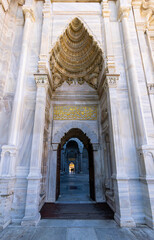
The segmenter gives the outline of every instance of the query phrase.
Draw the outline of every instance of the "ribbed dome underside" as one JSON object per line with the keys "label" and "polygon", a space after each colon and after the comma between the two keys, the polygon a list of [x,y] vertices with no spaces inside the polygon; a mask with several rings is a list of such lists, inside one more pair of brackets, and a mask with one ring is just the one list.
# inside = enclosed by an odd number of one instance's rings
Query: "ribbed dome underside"
{"label": "ribbed dome underside", "polygon": [[80,84],[82,84],[86,81],[89,85],[96,89],[98,84],[98,78],[102,68],[103,60],[102,55],[102,51],[92,37],[85,28],[82,22],[78,18],[74,18],[67,28],[62,36],[61,36],[52,50],[51,55],[50,63],[53,79],[53,85],[54,89],[60,86],[65,80],[68,84],[72,84],[75,80]]}

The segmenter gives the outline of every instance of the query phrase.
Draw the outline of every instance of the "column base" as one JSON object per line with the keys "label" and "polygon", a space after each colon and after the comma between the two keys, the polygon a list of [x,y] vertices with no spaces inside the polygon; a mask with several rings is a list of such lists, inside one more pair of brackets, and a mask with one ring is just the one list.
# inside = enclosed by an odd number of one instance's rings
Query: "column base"
{"label": "column base", "polygon": [[136,227],[136,224],[132,217],[127,218],[129,217],[124,218],[126,217],[121,217],[116,213],[115,212],[114,218],[116,222],[121,226],[119,227]]}
{"label": "column base", "polygon": [[11,219],[9,219],[3,223],[0,221],[0,230],[4,230],[11,222]]}
{"label": "column base", "polygon": [[148,227],[152,228],[153,230],[154,228],[154,219],[153,219],[149,217],[145,217],[145,221]]}
{"label": "column base", "polygon": [[39,222],[41,217],[39,212],[37,216],[29,217],[31,216],[26,216],[22,219],[21,224],[21,226],[37,226]]}

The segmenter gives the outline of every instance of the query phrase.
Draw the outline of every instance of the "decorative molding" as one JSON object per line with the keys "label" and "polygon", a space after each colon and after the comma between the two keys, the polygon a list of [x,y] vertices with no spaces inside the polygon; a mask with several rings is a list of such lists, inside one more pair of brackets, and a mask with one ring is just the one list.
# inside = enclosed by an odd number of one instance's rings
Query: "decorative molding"
{"label": "decorative molding", "polygon": [[128,18],[129,16],[131,7],[130,6],[124,7],[126,6],[122,6],[119,8],[118,17],[118,18],[120,21],[124,18]]}
{"label": "decorative molding", "polygon": [[49,85],[48,75],[46,74],[34,74],[34,76],[37,87],[45,87],[47,89]]}
{"label": "decorative molding", "polygon": [[62,34],[54,47],[51,52],[50,65],[51,70],[53,78],[53,85],[54,91],[58,87],[62,85],[66,81],[70,85],[75,81],[82,85],[85,81],[96,90],[98,86],[98,79],[100,74],[102,70],[103,60],[103,56],[102,51],[98,45],[96,41],[94,41],[93,37],[89,34],[83,23],[76,17],[71,22],[68,26],[63,35]]}
{"label": "decorative molding", "polygon": [[18,0],[18,4],[22,6],[25,4],[25,0]]}
{"label": "decorative molding", "polygon": [[51,2],[49,1],[47,2],[45,2],[43,6],[43,10],[42,10],[44,18],[50,18],[52,15]]}
{"label": "decorative molding", "polygon": [[108,113],[107,108],[106,108],[102,110],[101,115],[101,124],[103,124],[106,120],[108,117]]}
{"label": "decorative molding", "polygon": [[104,0],[103,2],[102,0],[102,16],[105,18],[109,18],[110,16],[110,11],[109,7],[108,0]]}
{"label": "decorative molding", "polygon": [[149,83],[147,85],[149,95],[150,94],[154,94],[154,83]]}
{"label": "decorative molding", "polygon": [[90,106],[76,105],[69,106],[65,105],[62,105],[58,106],[54,106],[54,110],[53,117],[54,120],[97,120],[97,106],[93,105]]}
{"label": "decorative molding", "polygon": [[103,88],[105,91],[109,88],[116,88],[117,86],[117,81],[119,80],[119,76],[121,75],[117,74],[111,74],[113,75],[109,74],[106,74],[105,79],[103,84]]}
{"label": "decorative molding", "polygon": [[150,22],[154,20],[154,1],[152,0],[143,0],[141,6],[141,15],[146,18],[146,24],[148,28]]}
{"label": "decorative molding", "polygon": [[33,21],[35,21],[35,17],[33,7],[30,5],[23,5],[22,9],[25,17],[26,18],[24,19],[29,18]]}
{"label": "decorative molding", "polygon": [[142,1],[143,0],[132,0],[132,6],[135,8],[140,8]]}
{"label": "decorative molding", "polygon": [[0,0],[0,4],[2,4],[2,6],[5,12],[8,10],[10,2],[10,0]]}
{"label": "decorative molding", "polygon": [[93,151],[98,151],[100,146],[100,144],[98,143],[94,143],[92,144],[93,148]]}

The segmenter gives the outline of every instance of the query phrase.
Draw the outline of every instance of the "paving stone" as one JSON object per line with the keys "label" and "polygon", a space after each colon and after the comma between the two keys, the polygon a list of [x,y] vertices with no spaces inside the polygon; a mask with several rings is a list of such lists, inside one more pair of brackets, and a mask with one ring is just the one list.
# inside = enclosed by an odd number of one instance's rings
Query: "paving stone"
{"label": "paving stone", "polygon": [[67,231],[67,236],[66,240],[97,240],[97,237],[95,232],[93,228],[68,228]]}
{"label": "paving stone", "polygon": [[131,229],[131,232],[136,236],[137,240],[154,240],[154,230],[147,228],[135,228]]}
{"label": "paving stone", "polygon": [[98,240],[136,240],[136,238],[134,234],[128,229],[122,228],[121,229],[120,227],[115,229],[111,228],[99,228],[99,229],[97,228],[95,229]]}
{"label": "paving stone", "polygon": [[0,240],[31,240],[34,234],[35,234],[36,228],[32,227],[7,227],[6,229],[1,232],[0,236]]}
{"label": "paving stone", "polygon": [[54,228],[50,228],[38,227],[35,234],[34,235],[32,239],[33,240],[65,240],[66,238],[66,230],[68,229],[64,228],[58,228],[60,227]]}

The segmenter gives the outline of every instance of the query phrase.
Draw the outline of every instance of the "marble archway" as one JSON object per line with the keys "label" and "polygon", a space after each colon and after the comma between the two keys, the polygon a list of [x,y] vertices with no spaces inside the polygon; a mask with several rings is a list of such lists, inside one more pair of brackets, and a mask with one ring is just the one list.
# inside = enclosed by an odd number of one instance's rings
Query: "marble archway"
{"label": "marble archway", "polygon": [[72,128],[62,137],[60,143],[58,144],[57,155],[57,166],[56,183],[56,198],[57,200],[60,193],[60,170],[61,152],[61,147],[70,139],[75,137],[79,139],[84,145],[87,148],[89,157],[89,176],[90,194],[90,198],[93,200],[95,200],[95,179],[96,175],[94,174],[95,170],[94,161],[94,156],[93,147],[90,141],[90,140],[82,130],[78,128]]}
{"label": "marble archway", "polygon": [[90,155],[91,157],[93,154],[93,163],[94,167],[90,168],[94,170],[94,172],[90,174],[94,174],[94,176],[90,179],[95,179],[94,187],[90,189],[95,189],[95,192],[90,194],[93,194],[93,199],[95,198],[96,202],[103,202],[104,200],[104,195],[102,185],[102,175],[100,165],[101,158],[100,157],[100,150],[98,137],[96,133],[92,130],[89,128],[88,124],[84,123],[80,123],[79,121],[75,121],[71,122],[71,120],[69,123],[62,125],[60,129],[53,135],[51,148],[52,148],[51,152],[51,156],[49,160],[49,170],[48,179],[47,202],[55,202],[56,200],[56,191],[57,189],[56,184],[58,180],[56,180],[57,178],[57,165],[58,161],[57,161],[60,150],[61,144],[63,145],[66,141],[72,137],[76,137],[80,139],[91,152]]}

